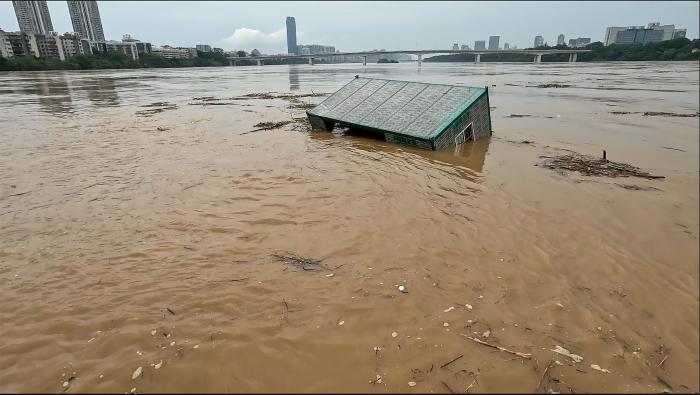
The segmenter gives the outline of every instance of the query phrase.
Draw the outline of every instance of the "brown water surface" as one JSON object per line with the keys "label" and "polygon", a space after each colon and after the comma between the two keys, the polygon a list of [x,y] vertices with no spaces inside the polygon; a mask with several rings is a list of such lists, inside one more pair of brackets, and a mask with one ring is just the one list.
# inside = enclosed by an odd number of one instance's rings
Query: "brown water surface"
{"label": "brown water surface", "polygon": [[[642,115],[646,111],[693,113],[698,111],[698,62],[658,63],[494,64],[439,64],[278,66],[192,69],[0,73],[0,392],[179,392],[202,391],[233,392],[468,392],[619,392],[698,391],[699,304],[698,285],[698,119]],[[251,93],[329,93],[347,83],[354,75],[440,83],[490,86],[494,137],[453,150],[428,152],[338,133],[307,133],[294,126],[242,135],[261,121],[281,121],[304,115],[282,99],[233,100],[226,105],[196,105],[196,97],[228,98]],[[604,148],[609,159],[634,165],[666,179],[599,178],[559,173],[536,165],[545,157],[572,151],[599,156]],[[323,268],[307,271],[272,257],[277,253],[322,260]],[[526,359],[476,343],[463,335],[533,356]],[[142,113],[154,101],[171,103],[163,112]],[[551,351],[558,345],[583,358],[580,362]],[[536,88],[545,83],[572,85],[566,88]],[[318,104],[323,97],[308,97],[301,101]],[[131,379],[138,366],[143,375]]]}

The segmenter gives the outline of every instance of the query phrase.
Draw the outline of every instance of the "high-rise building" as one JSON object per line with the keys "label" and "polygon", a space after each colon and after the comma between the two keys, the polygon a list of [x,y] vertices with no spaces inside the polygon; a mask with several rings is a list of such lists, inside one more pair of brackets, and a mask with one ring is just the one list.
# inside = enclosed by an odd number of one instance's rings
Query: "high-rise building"
{"label": "high-rise building", "polygon": [[20,31],[26,33],[47,34],[53,30],[53,26],[51,20],[48,8],[46,1],[15,1],[12,2],[16,15]]}
{"label": "high-rise building", "polygon": [[212,52],[212,47],[209,45],[203,44],[205,45],[196,45],[196,49],[201,52]]}
{"label": "high-rise building", "polygon": [[670,40],[675,38],[684,37],[686,29],[675,29],[675,25],[662,25],[658,22],[651,22],[647,27],[641,26],[617,27],[607,27],[605,37],[604,45],[617,44],[646,43]]}
{"label": "high-rise building", "polygon": [[478,40],[474,42],[474,50],[486,50],[485,40]]}
{"label": "high-rise building", "polygon": [[461,46],[461,50],[470,50],[469,46],[465,44],[462,44]]}
{"label": "high-rise building", "polygon": [[489,43],[488,50],[498,50],[499,48],[499,44],[500,36],[490,36],[489,39]]}
{"label": "high-rise building", "polygon": [[544,41],[542,36],[539,35],[535,37],[534,42],[534,47],[539,47],[544,45]]}
{"label": "high-rise building", "polygon": [[565,38],[564,34],[559,34],[557,40],[557,45],[565,45]]}
{"label": "high-rise building", "polygon": [[575,48],[576,47],[582,47],[591,43],[591,38],[583,38],[579,37],[579,38],[569,40],[569,47]]}
{"label": "high-rise building", "polygon": [[457,43],[453,43],[452,50],[459,50],[459,44]]}
{"label": "high-rise building", "polygon": [[104,42],[105,38],[97,3],[95,0],[85,1],[67,0],[68,6],[73,28],[82,38],[95,42]]}
{"label": "high-rise building", "polygon": [[673,39],[680,38],[684,38],[686,37],[687,29],[676,29],[673,34]]}
{"label": "high-rise building", "polygon": [[510,49],[509,43],[504,43],[504,45],[503,49],[506,50]]}
{"label": "high-rise building", "polygon": [[326,53],[332,53],[336,52],[335,47],[331,46],[328,46],[312,44],[313,45],[298,45],[297,48],[296,54],[301,55],[317,54]]}
{"label": "high-rise building", "polygon": [[287,45],[287,52],[291,54],[298,54],[297,44],[296,29],[296,23],[294,17],[287,17],[286,20]]}

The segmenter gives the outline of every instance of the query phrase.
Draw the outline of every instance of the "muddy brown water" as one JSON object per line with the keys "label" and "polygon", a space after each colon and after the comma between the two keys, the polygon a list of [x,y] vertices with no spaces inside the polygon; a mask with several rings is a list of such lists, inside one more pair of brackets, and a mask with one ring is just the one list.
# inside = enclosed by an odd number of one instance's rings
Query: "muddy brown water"
{"label": "muddy brown water", "polygon": [[[479,64],[318,65],[154,70],[3,73],[0,82],[0,392],[281,392],[594,392],[698,392],[698,372],[698,118],[643,116],[644,112],[694,113],[698,111],[698,63]],[[249,99],[225,105],[188,105],[197,97],[226,98],[254,93],[297,94],[333,92],[355,76],[490,86],[494,138],[439,152],[422,151],[341,133],[307,133],[290,126],[247,134],[258,122],[279,122],[304,115],[284,99]],[[542,168],[540,156],[566,154],[569,150],[597,157],[605,148],[608,159],[637,166],[665,180],[589,177]],[[320,270],[307,270],[277,259],[272,254],[291,254],[322,261]],[[529,360],[479,344],[465,335],[533,357]],[[583,358],[580,362],[551,351],[559,346]],[[167,102],[162,112],[143,112],[150,103]],[[301,103],[319,103],[323,97],[306,97]],[[537,88],[543,84],[571,85],[564,88]]]}

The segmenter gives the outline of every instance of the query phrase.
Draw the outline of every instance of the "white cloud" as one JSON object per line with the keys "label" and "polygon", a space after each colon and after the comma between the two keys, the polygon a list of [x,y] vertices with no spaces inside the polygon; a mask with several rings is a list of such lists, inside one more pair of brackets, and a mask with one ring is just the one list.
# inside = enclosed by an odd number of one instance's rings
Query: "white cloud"
{"label": "white cloud", "polygon": [[232,35],[219,41],[217,44],[227,50],[245,50],[249,51],[255,48],[264,52],[286,52],[286,29],[281,29],[268,34],[255,29],[244,28],[240,28],[235,30]]}

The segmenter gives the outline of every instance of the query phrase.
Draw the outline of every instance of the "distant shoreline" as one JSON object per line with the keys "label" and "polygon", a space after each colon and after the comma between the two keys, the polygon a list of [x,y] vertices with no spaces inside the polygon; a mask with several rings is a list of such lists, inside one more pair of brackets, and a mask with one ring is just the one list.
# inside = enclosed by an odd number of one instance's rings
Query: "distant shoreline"
{"label": "distant shoreline", "polygon": [[[125,69],[177,68],[230,66],[229,59],[222,54],[200,53],[198,57],[191,59],[168,59],[154,54],[146,54],[135,60],[120,54],[108,53],[109,54],[81,55],[69,58],[65,62],[55,58],[36,58],[27,56],[6,58],[0,58],[0,71],[86,70]],[[591,50],[591,52],[577,54],[577,62],[656,61],[700,61],[700,40],[681,38],[677,39],[643,45],[615,45],[605,46],[599,42],[590,44],[583,48]],[[480,63],[532,63],[534,59],[532,54],[511,54],[485,53],[480,56]],[[426,63],[455,62],[475,62],[475,54],[452,54],[450,55],[438,55],[422,59]],[[542,56],[541,63],[565,63],[569,61],[569,54],[548,54]],[[305,59],[280,59],[278,60],[266,60],[265,65],[307,64]],[[236,60],[238,67],[257,64],[255,60],[249,60],[243,57]],[[568,49],[563,47],[540,47],[536,49]],[[345,63],[323,62],[319,59],[317,64],[347,64]]]}

